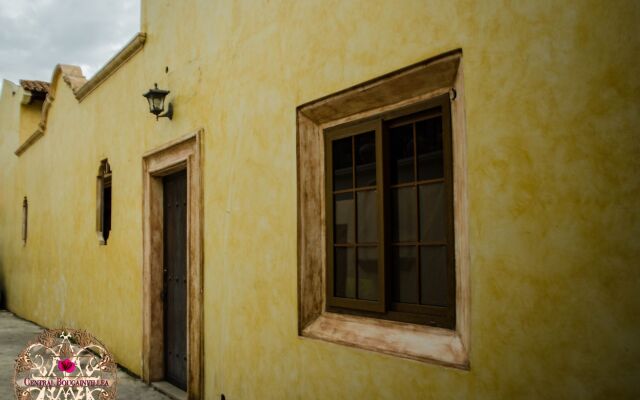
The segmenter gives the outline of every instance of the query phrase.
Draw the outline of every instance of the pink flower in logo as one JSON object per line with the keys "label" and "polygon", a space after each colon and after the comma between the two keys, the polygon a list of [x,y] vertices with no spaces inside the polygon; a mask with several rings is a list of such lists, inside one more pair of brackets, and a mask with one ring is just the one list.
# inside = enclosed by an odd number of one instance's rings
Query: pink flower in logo
{"label": "pink flower in logo", "polygon": [[64,359],[66,360],[60,360],[58,363],[58,369],[64,372],[66,372],[70,373],[74,371],[76,367],[75,363],[68,359]]}

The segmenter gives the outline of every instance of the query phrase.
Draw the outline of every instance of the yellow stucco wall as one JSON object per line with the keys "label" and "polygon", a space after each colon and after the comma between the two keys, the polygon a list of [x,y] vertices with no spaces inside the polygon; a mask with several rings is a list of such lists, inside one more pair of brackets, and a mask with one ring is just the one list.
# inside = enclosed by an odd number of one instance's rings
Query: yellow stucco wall
{"label": "yellow stucco wall", "polygon": [[17,148],[19,141],[20,112],[21,87],[7,80],[3,80],[0,95],[0,298],[4,298],[6,294],[8,263],[15,262],[16,254],[16,247],[20,240],[21,228],[19,216],[21,212],[22,200],[16,186],[15,173],[15,167],[17,160],[10,148]]}
{"label": "yellow stucco wall", "polygon": [[36,130],[41,120],[42,102],[38,101],[34,101],[33,103],[29,104],[21,105],[20,112],[19,111],[20,119],[20,128],[19,135],[21,144],[25,142]]}
{"label": "yellow stucco wall", "polygon": [[[569,3],[484,1],[182,1],[156,0],[143,3],[142,29],[148,33],[146,47],[79,104],[61,79],[44,136],[19,157],[13,155],[18,139],[0,138],[3,173],[0,216],[0,266],[9,310],[51,328],[62,324],[86,328],[103,340],[127,369],[141,373],[142,297],[142,153],[204,127],[204,209],[205,393],[211,399],[223,392],[231,399],[278,398],[480,398],[640,398],[640,243],[640,139],[640,75],[640,3],[631,0],[608,3],[584,0]],[[458,47],[464,51],[471,260],[471,371],[461,371],[297,337],[296,272],[296,106]],[[95,232],[95,178],[100,160],[108,157],[113,171],[113,217],[109,245],[99,247]],[[141,95],[154,83],[171,90],[175,119],[154,121]],[[24,248],[20,241],[19,214],[23,195],[29,196],[29,240]]]}

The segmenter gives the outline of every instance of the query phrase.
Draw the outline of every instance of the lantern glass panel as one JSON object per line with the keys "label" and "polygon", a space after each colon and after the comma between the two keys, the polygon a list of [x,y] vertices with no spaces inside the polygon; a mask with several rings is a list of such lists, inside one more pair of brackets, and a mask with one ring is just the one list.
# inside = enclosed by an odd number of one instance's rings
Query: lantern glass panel
{"label": "lantern glass panel", "polygon": [[152,97],[148,96],[147,99],[149,104],[149,108],[152,113],[154,110],[153,100]]}
{"label": "lantern glass panel", "polygon": [[158,96],[153,98],[153,108],[154,110],[159,112],[163,110],[163,108],[164,96]]}

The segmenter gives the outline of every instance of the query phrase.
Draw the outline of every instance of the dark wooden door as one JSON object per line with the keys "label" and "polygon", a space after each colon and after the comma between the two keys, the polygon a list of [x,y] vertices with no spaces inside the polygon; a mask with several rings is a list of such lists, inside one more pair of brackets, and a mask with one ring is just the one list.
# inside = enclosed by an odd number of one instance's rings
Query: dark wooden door
{"label": "dark wooden door", "polygon": [[187,310],[187,212],[187,179],[186,171],[181,171],[163,178],[164,192],[164,323],[164,352],[165,380],[186,391],[187,373],[187,328],[186,324]]}

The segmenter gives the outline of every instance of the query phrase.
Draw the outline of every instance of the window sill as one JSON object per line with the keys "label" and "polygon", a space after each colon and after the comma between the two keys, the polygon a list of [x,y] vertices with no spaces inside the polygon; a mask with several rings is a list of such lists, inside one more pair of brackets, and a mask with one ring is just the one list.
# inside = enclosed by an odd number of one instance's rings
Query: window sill
{"label": "window sill", "polygon": [[433,363],[468,370],[469,366],[469,358],[461,337],[458,332],[444,329],[425,326],[356,316],[337,314],[325,312],[302,331],[302,336],[326,341],[362,349],[369,350],[419,361]]}

